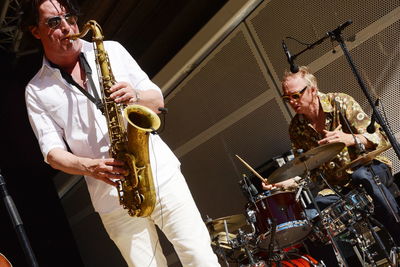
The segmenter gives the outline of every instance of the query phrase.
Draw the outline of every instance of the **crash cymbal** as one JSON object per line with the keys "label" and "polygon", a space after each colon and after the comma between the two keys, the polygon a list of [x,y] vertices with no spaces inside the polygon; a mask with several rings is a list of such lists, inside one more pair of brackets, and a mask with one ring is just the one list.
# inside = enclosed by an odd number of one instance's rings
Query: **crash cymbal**
{"label": "crash cymbal", "polygon": [[347,169],[352,169],[361,165],[363,165],[367,164],[377,157],[379,155],[393,146],[389,145],[388,146],[382,147],[378,149],[372,151],[359,156],[358,158],[354,160],[344,167],[338,170],[341,171]]}
{"label": "crash cymbal", "polygon": [[312,170],[331,160],[345,147],[344,143],[330,143],[332,144],[327,144],[316,147],[300,155],[291,161],[290,161],[273,172],[268,178],[268,183],[272,184],[276,183],[281,182],[294,177],[303,175],[307,171],[305,169]]}
{"label": "crash cymbal", "polygon": [[206,222],[206,225],[209,231],[212,236],[215,236],[225,231],[224,221],[226,221],[228,232],[232,233],[233,232],[246,225],[247,223],[245,216],[242,214],[237,214],[216,219]]}

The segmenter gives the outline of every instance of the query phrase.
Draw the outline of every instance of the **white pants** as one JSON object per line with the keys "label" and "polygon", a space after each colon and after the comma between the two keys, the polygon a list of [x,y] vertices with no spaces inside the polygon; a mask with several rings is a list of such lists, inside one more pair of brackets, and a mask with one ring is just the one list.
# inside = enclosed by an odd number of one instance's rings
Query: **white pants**
{"label": "white pants", "polygon": [[142,218],[132,217],[128,215],[127,210],[119,209],[111,213],[103,214],[99,214],[110,237],[115,243],[129,266],[143,267],[152,266],[167,266],[167,262],[160,246],[155,226],[156,225],[161,229],[168,239],[173,245],[183,266],[194,266],[209,267],[220,266],[217,258],[212,250],[209,234],[194,201],[184,178],[179,170],[174,177],[168,182],[159,188],[159,197],[155,209],[150,217],[146,218]]}

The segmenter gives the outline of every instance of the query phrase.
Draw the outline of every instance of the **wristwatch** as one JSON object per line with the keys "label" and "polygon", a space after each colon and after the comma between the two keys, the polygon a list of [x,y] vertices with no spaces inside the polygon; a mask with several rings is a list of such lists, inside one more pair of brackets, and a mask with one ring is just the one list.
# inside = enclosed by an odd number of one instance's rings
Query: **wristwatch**
{"label": "wristwatch", "polygon": [[356,141],[355,145],[357,149],[363,151],[365,150],[365,146],[361,141],[361,140],[358,136],[354,136],[355,141]]}

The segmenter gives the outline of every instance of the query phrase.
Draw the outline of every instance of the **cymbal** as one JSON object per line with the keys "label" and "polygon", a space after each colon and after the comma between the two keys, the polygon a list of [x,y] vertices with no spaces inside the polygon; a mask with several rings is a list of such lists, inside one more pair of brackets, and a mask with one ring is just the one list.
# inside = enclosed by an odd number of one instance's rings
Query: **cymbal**
{"label": "cymbal", "polygon": [[334,143],[322,145],[314,148],[300,155],[291,161],[290,161],[273,172],[267,179],[270,184],[281,182],[294,177],[299,176],[305,173],[307,169],[312,170],[333,159],[345,146],[345,143]]}
{"label": "cymbal", "polygon": [[206,225],[211,235],[214,236],[218,235],[222,232],[226,232],[225,231],[224,221],[226,221],[227,226],[228,230],[229,233],[233,232],[246,225],[247,224],[246,217],[242,214],[237,214],[235,215],[234,215],[223,217],[206,222]]}
{"label": "cymbal", "polygon": [[370,162],[374,159],[379,155],[393,146],[389,145],[388,146],[382,147],[378,149],[372,151],[359,156],[358,158],[352,161],[347,165],[339,170],[340,171],[347,169],[352,169],[361,165],[364,165]]}

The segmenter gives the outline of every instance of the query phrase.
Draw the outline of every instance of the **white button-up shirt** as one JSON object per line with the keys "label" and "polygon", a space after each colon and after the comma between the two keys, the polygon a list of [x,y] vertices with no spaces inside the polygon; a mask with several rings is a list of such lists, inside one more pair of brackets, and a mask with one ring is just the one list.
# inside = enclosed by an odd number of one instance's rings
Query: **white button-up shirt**
{"label": "white button-up shirt", "polygon": [[[69,149],[74,154],[81,157],[96,158],[108,158],[109,142],[107,124],[105,118],[92,102],[77,88],[64,80],[59,70],[50,66],[49,62],[44,57],[42,67],[27,85],[25,95],[28,114],[32,128],[37,138],[45,160],[49,151],[55,148]],[[104,45],[109,57],[112,71],[116,80],[128,82],[137,90],[157,90],[162,94],[160,89],[146,75],[131,56],[119,43],[112,41],[105,41]],[[149,143],[150,159],[155,184],[159,186],[166,182],[179,168],[180,163],[168,146],[164,143],[158,135],[150,135]],[[118,195],[116,188],[101,181],[90,177],[85,177],[94,208],[100,213],[108,213],[120,207]],[[82,50],[92,70],[92,76],[96,87],[100,88],[92,43],[80,40],[83,44]],[[93,88],[87,90],[92,93]],[[98,95],[102,95],[98,89]]]}

